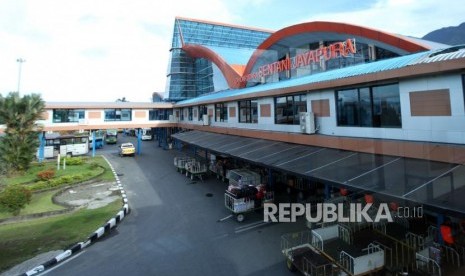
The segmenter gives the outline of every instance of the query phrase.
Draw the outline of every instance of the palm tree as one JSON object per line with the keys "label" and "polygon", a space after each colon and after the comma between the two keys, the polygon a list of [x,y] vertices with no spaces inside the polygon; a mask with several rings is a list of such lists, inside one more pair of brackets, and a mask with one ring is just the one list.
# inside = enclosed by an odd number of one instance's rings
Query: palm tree
{"label": "palm tree", "polygon": [[128,102],[126,99],[126,97],[121,97],[123,98],[119,98],[115,101],[118,102]]}
{"label": "palm tree", "polygon": [[8,170],[26,170],[34,158],[39,143],[38,138],[38,134],[40,130],[36,122],[40,119],[45,109],[45,103],[38,94],[24,95],[21,99],[18,92],[10,92],[6,97],[0,96],[0,122],[6,125],[5,136],[1,138],[0,147],[0,163],[6,166]]}

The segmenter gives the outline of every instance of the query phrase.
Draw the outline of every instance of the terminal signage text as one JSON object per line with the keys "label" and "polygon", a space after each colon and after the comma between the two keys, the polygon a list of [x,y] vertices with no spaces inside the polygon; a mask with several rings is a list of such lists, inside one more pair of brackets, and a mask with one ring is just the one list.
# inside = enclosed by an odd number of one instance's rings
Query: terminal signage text
{"label": "terminal signage text", "polygon": [[338,42],[299,54],[294,57],[281,60],[268,64],[259,67],[257,72],[250,73],[238,79],[239,82],[244,82],[251,79],[255,79],[297,68],[310,65],[314,63],[319,63],[321,59],[328,60],[340,57],[345,57],[356,53],[355,39],[348,39],[343,42]]}

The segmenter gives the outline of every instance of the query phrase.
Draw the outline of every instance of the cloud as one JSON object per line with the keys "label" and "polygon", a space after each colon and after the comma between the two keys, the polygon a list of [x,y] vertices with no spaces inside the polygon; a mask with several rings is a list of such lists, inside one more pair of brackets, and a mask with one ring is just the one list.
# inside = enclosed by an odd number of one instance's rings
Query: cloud
{"label": "cloud", "polygon": [[0,5],[0,15],[5,16],[0,21],[8,23],[6,27],[0,27],[0,58],[7,72],[0,77],[0,94],[16,90],[18,77],[18,66],[15,62],[16,58],[23,57],[28,61],[22,65],[21,88],[22,92],[40,92],[47,101],[112,101],[119,97],[125,96],[132,101],[149,101],[153,91],[164,92],[171,39],[175,16],[182,16],[212,20],[220,18],[225,22],[230,21],[233,16],[221,0],[204,0],[201,5],[195,1],[168,1],[162,5],[158,1],[144,0],[135,1],[115,0],[110,2],[101,0],[58,0],[8,0]]}
{"label": "cloud", "polygon": [[463,14],[465,9],[462,1],[456,0],[445,0],[440,3],[434,0],[381,0],[372,3],[371,5],[362,9],[339,12],[334,13],[330,12],[313,15],[307,18],[303,18],[303,21],[333,21],[342,22],[371,27],[388,32],[416,37],[422,37],[429,32],[442,27],[458,25],[463,21]]}
{"label": "cloud", "polygon": [[[2,69],[0,76],[0,94],[16,90],[18,79],[18,65],[15,60],[20,57],[28,60],[22,66],[21,88],[22,92],[40,92],[47,101],[111,101],[124,96],[132,101],[149,101],[152,92],[164,92],[174,21],[176,16],[255,27],[274,29],[302,21],[324,20],[345,22],[378,28],[385,31],[415,36],[421,36],[436,28],[459,24],[463,17],[463,5],[457,0],[447,0],[440,3],[430,0],[381,0],[355,6],[339,0],[331,1],[317,9],[304,0],[297,0],[291,5],[286,2],[274,0],[206,0],[200,1],[180,0],[166,1],[140,0],[135,1],[119,0],[106,1],[102,0],[1,0],[0,5],[0,58]],[[335,12],[331,8],[336,5],[344,7]]]}

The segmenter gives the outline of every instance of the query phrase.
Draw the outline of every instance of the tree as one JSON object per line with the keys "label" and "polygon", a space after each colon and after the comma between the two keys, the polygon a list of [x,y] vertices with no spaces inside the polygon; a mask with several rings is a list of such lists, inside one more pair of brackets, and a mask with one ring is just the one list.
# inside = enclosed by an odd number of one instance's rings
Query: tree
{"label": "tree", "polygon": [[0,211],[6,211],[11,213],[16,216],[19,215],[20,210],[25,207],[25,205],[30,203],[32,195],[31,191],[21,185],[10,185],[0,193]]}
{"label": "tree", "polygon": [[7,171],[14,170],[19,171],[28,169],[35,156],[39,143],[38,134],[40,129],[37,123],[45,109],[45,103],[38,94],[25,95],[21,98],[18,92],[10,92],[6,97],[0,96],[0,121],[6,125],[5,134],[2,138],[0,144],[0,162],[7,166]]}
{"label": "tree", "polygon": [[115,101],[118,102],[128,102],[126,99],[126,97],[121,97],[123,98],[119,98]]}

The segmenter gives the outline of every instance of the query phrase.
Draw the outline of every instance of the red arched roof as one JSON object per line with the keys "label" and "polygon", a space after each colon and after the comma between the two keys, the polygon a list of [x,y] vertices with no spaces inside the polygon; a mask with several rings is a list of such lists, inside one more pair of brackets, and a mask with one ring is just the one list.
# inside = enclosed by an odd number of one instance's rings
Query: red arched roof
{"label": "red arched roof", "polygon": [[221,57],[216,53],[210,49],[200,45],[192,44],[186,44],[182,46],[182,50],[186,52],[190,57],[197,58],[204,58],[209,60],[216,64],[222,73],[226,80],[230,88],[239,88],[240,82],[239,84],[236,80],[242,76],[239,73]]}
{"label": "red arched roof", "polygon": [[[316,21],[315,22],[309,22],[295,25],[284,28],[274,33],[258,46],[257,50],[253,54],[248,63],[244,71],[243,76],[249,74],[257,60],[263,52],[284,38],[304,33],[320,32],[333,33],[340,33],[362,37],[384,43],[411,53],[427,50],[430,48],[405,37],[392,34],[373,29],[360,26],[343,23]],[[240,86],[243,87],[247,84],[243,81]]]}

